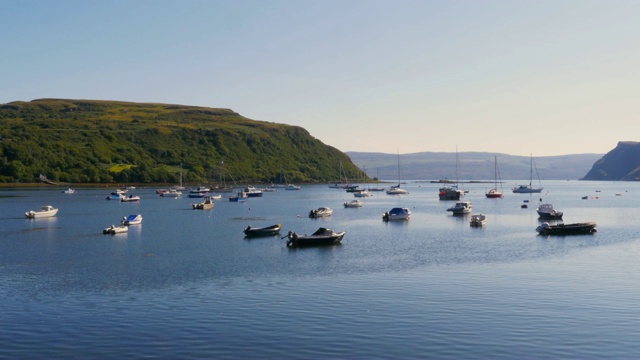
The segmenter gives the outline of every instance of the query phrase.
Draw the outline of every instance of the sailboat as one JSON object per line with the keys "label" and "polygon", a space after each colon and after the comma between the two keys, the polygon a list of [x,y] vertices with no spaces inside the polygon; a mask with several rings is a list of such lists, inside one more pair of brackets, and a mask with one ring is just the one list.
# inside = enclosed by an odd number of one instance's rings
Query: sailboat
{"label": "sailboat", "polygon": [[376,186],[372,188],[369,189],[369,191],[384,191],[384,188],[379,186],[379,169],[377,169],[376,182]]}
{"label": "sailboat", "polygon": [[183,191],[187,189],[183,186],[183,179],[182,162],[180,165],[180,180],[179,185],[173,187],[172,189],[176,191]]}
{"label": "sailboat", "polygon": [[219,193],[228,193],[233,192],[233,188],[226,185],[226,174],[225,170],[224,161],[221,161],[221,184],[217,185],[213,190],[214,192]]}
{"label": "sailboat", "polygon": [[[532,155],[530,157],[530,183],[527,185],[520,185],[517,187],[512,189],[513,193],[541,193],[543,189],[542,187],[536,188],[532,187],[532,177],[534,165]],[[536,173],[538,176],[538,181],[540,181],[540,179],[536,169]]]}
{"label": "sailboat", "polygon": [[[499,177],[499,173],[497,161],[497,157],[498,156],[494,157],[494,175],[495,179],[494,188],[489,190],[486,194],[485,192],[485,194],[487,198],[500,198],[504,197],[504,194],[500,191],[497,190],[497,185]],[[501,181],[501,185],[502,187],[502,183]]]}
{"label": "sailboat", "polygon": [[[341,161],[339,164],[339,172],[340,180],[339,180],[334,183],[329,185],[329,188],[342,189],[347,189],[353,186],[348,183],[348,179],[346,177],[342,163]],[[342,182],[342,181],[344,177],[345,182]]]}
{"label": "sailboat", "polygon": [[458,189],[459,162],[458,157],[458,151],[456,146],[456,180],[455,185],[451,186],[444,186],[439,189],[439,200],[459,200],[464,195],[464,191]]}
{"label": "sailboat", "polygon": [[386,192],[386,194],[393,195],[397,195],[410,194],[407,190],[400,187],[401,183],[400,178],[400,164],[399,151],[398,154],[398,185],[393,186],[389,188]]}

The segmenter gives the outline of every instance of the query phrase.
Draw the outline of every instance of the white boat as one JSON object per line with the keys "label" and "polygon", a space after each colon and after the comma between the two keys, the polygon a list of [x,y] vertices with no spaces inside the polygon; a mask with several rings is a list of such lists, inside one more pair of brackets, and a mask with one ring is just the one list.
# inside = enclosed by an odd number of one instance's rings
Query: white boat
{"label": "white boat", "polygon": [[252,186],[247,186],[244,190],[248,197],[261,197],[263,196],[263,192],[259,189],[256,188]]}
{"label": "white boat", "polygon": [[76,193],[76,190],[71,188],[67,188],[69,189],[62,191],[62,193],[67,194],[72,194]]}
{"label": "white boat", "polygon": [[123,197],[119,200],[122,202],[137,202],[141,199],[140,198],[139,196],[130,195],[127,197]]}
{"label": "white boat", "polygon": [[555,210],[552,204],[541,204],[536,210],[540,218],[545,219],[561,219],[563,216],[563,212]]}
{"label": "white boat", "polygon": [[105,198],[108,200],[121,200],[123,197],[124,199],[124,194],[122,194],[117,192],[113,192],[108,196]]}
{"label": "white boat", "polygon": [[457,201],[454,206],[447,209],[447,211],[451,212],[455,215],[470,214],[473,208],[471,201]]}
{"label": "white boat", "polygon": [[41,218],[52,217],[56,215],[58,211],[59,210],[50,205],[43,205],[45,206],[41,206],[40,210],[36,211],[32,210],[27,212],[25,212],[25,217],[28,218]]}
{"label": "white boat", "polygon": [[192,204],[192,208],[195,210],[206,210],[213,209],[215,204],[211,196],[206,196],[208,197],[205,197],[204,201],[200,203]]}
{"label": "white boat", "polygon": [[293,184],[288,184],[285,188],[285,190],[301,190],[301,187],[299,186],[297,186]]}
{"label": "white boat", "polygon": [[[353,192],[355,198],[356,197],[369,197],[373,195],[366,190],[361,190]],[[403,188],[402,190],[404,190]]]}
{"label": "white boat", "polygon": [[[453,200],[457,201],[461,199],[464,195],[465,191],[459,189],[459,165],[458,150],[456,145],[455,169],[456,176],[456,180],[454,184],[450,186],[445,185],[439,189],[438,195],[440,200]],[[450,183],[447,180],[446,183]]]}
{"label": "white boat", "polygon": [[393,208],[389,211],[384,213],[382,218],[383,220],[384,221],[410,220],[411,211],[407,208],[403,208],[395,207],[397,208]]}
{"label": "white boat", "polygon": [[165,197],[175,197],[173,198],[180,197],[182,194],[182,192],[174,188],[172,188],[160,194],[160,196]]}
{"label": "white boat", "polygon": [[[519,185],[519,186],[512,189],[513,194],[514,193],[541,193],[543,189],[542,187],[536,188],[535,189],[532,185],[532,179],[534,164],[533,159],[531,154],[530,161],[530,183],[527,185]],[[537,166],[536,168],[536,173],[538,176],[538,180],[540,183],[540,179],[537,170]]]}
{"label": "white boat", "polygon": [[141,224],[143,218],[141,214],[132,214],[127,217],[123,217],[123,219],[121,223],[126,226],[131,225],[136,225]]}
{"label": "white boat", "polygon": [[390,187],[386,192],[386,194],[391,195],[401,195],[408,194],[410,193],[406,190],[400,187],[401,183],[400,168],[400,162],[399,151],[398,154],[398,185]]}
{"label": "white boat", "polygon": [[182,162],[180,165],[180,174],[179,185],[177,185],[171,188],[177,191],[186,191],[186,189],[183,185],[183,179]]}
{"label": "white boat", "polygon": [[363,206],[362,202],[356,199],[349,202],[344,202],[344,204],[343,204],[345,208],[358,208]]}
{"label": "white boat", "polygon": [[311,210],[309,213],[309,217],[312,218],[328,217],[332,215],[333,211],[331,208],[325,207],[320,207],[317,209]]}
{"label": "white boat", "polygon": [[481,227],[485,225],[487,220],[486,221],[486,216],[483,214],[473,214],[472,216],[471,214],[470,225],[470,226],[475,227]]}
{"label": "white boat", "polygon": [[487,198],[500,198],[504,197],[504,195],[502,191],[498,191],[497,187],[498,183],[498,180],[500,176],[499,173],[497,161],[497,157],[498,156],[494,157],[494,188],[489,190],[486,194],[485,192],[485,194]]}
{"label": "white boat", "polygon": [[103,229],[103,234],[112,234],[123,233],[128,232],[128,226],[123,225],[119,226],[111,225],[110,227]]}

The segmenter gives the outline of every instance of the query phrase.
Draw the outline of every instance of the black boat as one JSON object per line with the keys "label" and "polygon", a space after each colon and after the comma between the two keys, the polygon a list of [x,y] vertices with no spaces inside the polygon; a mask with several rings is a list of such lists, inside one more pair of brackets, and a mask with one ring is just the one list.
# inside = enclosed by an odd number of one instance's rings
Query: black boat
{"label": "black boat", "polygon": [[292,247],[315,246],[338,244],[342,239],[346,233],[346,231],[344,231],[337,233],[330,229],[321,227],[317,231],[310,235],[298,235],[297,233],[289,231],[289,232],[284,238],[288,238],[287,246]]}
{"label": "black boat", "polygon": [[595,222],[576,223],[570,224],[563,224],[551,225],[545,222],[536,228],[536,231],[541,235],[570,235],[591,234],[597,231]]}
{"label": "black boat", "polygon": [[266,227],[254,228],[249,225],[244,231],[245,235],[248,237],[271,236],[279,234],[282,226],[281,224],[277,224]]}

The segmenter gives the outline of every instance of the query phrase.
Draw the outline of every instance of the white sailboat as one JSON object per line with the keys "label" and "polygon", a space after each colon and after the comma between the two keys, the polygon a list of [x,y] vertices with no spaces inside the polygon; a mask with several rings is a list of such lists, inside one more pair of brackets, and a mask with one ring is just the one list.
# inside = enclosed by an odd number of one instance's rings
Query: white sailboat
{"label": "white sailboat", "polygon": [[172,189],[178,192],[185,191],[186,189],[183,185],[183,179],[182,162],[180,165],[180,176],[179,185],[173,187]]}
{"label": "white sailboat", "polygon": [[[539,188],[534,188],[532,185],[532,177],[534,165],[532,155],[530,155],[530,183],[527,185],[519,185],[519,186],[512,189],[513,193],[541,193],[543,189],[541,185]],[[536,167],[536,172],[538,179],[540,183],[540,179]]]}
{"label": "white sailboat", "polygon": [[393,186],[389,188],[386,192],[386,194],[391,195],[398,195],[409,194],[409,192],[405,189],[401,188],[400,169],[400,164],[399,151],[398,154],[398,185]]}

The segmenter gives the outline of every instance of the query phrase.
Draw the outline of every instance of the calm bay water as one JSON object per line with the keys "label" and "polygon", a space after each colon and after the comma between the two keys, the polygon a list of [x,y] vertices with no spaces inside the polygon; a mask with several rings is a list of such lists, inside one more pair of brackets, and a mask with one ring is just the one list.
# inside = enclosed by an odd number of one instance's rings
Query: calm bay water
{"label": "calm bay water", "polygon": [[[636,221],[640,216],[640,184],[566,181],[545,182],[543,194],[508,194],[502,199],[484,199],[487,184],[464,185],[476,210],[489,216],[485,228],[470,228],[467,217],[455,217],[445,211],[453,202],[437,201],[437,184],[409,182],[410,195],[396,197],[377,192],[359,209],[343,209],[342,203],[353,199],[351,194],[323,186],[304,186],[302,191],[281,191],[239,203],[218,200],[213,211],[193,211],[189,204],[198,200],[161,198],[151,188],[133,191],[142,197],[139,204],[104,200],[111,189],[80,189],[76,195],[61,194],[61,189],[3,189],[0,193],[0,358],[139,358],[456,358],[633,358],[640,352],[639,232]],[[348,232],[340,246],[289,250],[279,237],[245,239],[241,231],[248,225],[260,226],[282,223],[285,232],[311,233],[321,226]],[[540,197],[565,213],[565,222],[596,221],[599,231],[591,236],[539,237],[534,229],[540,223],[535,212]],[[144,215],[143,225],[131,227],[129,234],[102,235],[102,229],[135,212]],[[410,207],[413,219],[402,223],[382,223],[381,214],[395,206]],[[22,213],[49,203],[60,209],[56,218],[27,220]],[[308,219],[308,210],[321,206],[335,208],[330,219]],[[522,209],[523,199],[531,201],[528,209]]]}

